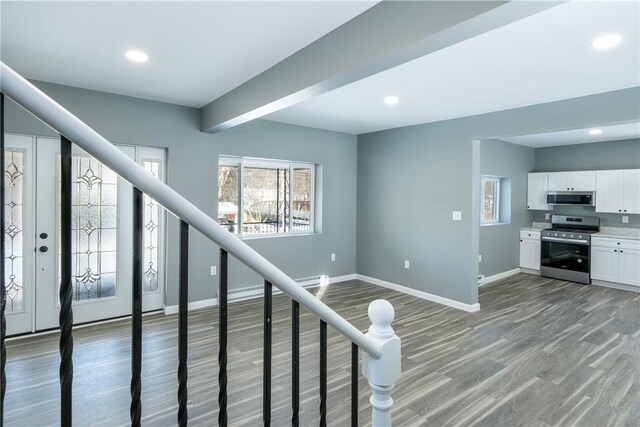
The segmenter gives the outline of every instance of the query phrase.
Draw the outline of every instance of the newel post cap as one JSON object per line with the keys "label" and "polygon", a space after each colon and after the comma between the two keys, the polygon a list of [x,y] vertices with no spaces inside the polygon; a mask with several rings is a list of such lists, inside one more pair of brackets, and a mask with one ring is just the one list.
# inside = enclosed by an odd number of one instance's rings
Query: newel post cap
{"label": "newel post cap", "polygon": [[370,383],[380,386],[392,386],[396,380],[400,378],[401,369],[401,339],[395,334],[391,324],[395,315],[393,307],[388,301],[379,299],[372,302],[369,307],[368,312],[369,317],[372,323],[367,334],[369,336],[379,342],[382,348],[382,355],[379,359],[375,359],[365,352],[363,355],[363,375],[368,379]]}

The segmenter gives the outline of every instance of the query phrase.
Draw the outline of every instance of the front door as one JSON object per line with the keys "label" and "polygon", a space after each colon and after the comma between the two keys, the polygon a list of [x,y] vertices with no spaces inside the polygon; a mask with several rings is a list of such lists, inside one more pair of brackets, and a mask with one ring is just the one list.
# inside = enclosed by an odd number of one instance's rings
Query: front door
{"label": "front door", "polygon": [[[132,254],[132,187],[109,169],[74,145],[72,156],[72,274],[74,323],[77,324],[127,315],[131,313]],[[12,260],[14,271],[20,270],[25,274],[20,289],[21,305],[17,304],[18,298],[14,296],[16,286],[7,281],[7,295],[12,303],[7,322],[8,334],[14,334],[58,327],[59,304],[60,264],[60,207],[59,183],[60,140],[9,135],[7,139],[7,154],[20,145],[25,158],[30,159],[33,165],[23,159],[22,184],[24,195],[22,215],[24,219],[22,266]],[[164,218],[160,208],[154,201],[145,196],[144,278],[144,310],[160,309],[163,303],[162,268]],[[121,150],[162,179],[163,161],[163,150],[120,145]],[[8,163],[5,167],[5,183],[8,176],[7,172],[17,168]],[[5,229],[5,237],[10,236],[10,224]],[[12,248],[19,249],[19,240]],[[27,200],[32,200],[32,209],[28,205]]]}

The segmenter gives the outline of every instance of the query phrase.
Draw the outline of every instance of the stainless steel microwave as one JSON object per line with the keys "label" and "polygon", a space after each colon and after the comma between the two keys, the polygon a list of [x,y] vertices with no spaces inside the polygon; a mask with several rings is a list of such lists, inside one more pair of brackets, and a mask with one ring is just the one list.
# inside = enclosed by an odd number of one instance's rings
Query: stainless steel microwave
{"label": "stainless steel microwave", "polygon": [[546,203],[550,205],[562,205],[585,206],[595,206],[595,192],[580,192],[572,191],[570,192],[546,192]]}

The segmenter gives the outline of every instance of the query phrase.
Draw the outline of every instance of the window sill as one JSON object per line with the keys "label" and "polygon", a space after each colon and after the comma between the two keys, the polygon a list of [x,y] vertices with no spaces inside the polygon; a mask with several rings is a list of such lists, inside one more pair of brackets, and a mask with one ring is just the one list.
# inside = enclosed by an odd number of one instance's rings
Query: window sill
{"label": "window sill", "polygon": [[505,225],[509,225],[512,223],[508,222],[500,222],[496,223],[490,223],[480,224],[481,227],[487,227],[496,226]]}
{"label": "window sill", "polygon": [[270,234],[254,235],[240,236],[236,236],[242,240],[258,240],[274,238],[300,237],[301,236],[311,236],[318,235],[321,233],[315,232],[300,232],[302,233]]}

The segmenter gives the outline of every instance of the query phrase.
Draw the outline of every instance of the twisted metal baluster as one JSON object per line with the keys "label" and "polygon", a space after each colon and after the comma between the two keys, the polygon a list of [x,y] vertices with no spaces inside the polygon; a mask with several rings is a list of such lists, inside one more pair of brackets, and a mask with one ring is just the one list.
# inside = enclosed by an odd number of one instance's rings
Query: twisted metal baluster
{"label": "twisted metal baluster", "polygon": [[180,272],[179,295],[179,353],[178,376],[179,381],[178,394],[179,403],[178,418],[178,424],[182,427],[186,427],[188,419],[187,404],[188,400],[187,387],[188,367],[187,369],[188,331],[188,255],[189,225],[184,221],[180,221]]}
{"label": "twisted metal baluster", "polygon": [[[0,217],[0,281],[1,285],[0,290],[1,332],[1,344],[0,342],[1,349],[0,362],[1,366],[0,405],[0,426],[3,426],[4,408],[4,401],[6,390],[6,376],[5,372],[6,360],[6,346],[5,342],[6,334],[6,319],[5,315],[6,301],[5,266],[5,262],[4,258],[5,254],[5,228],[4,224],[5,212],[5,207],[4,174],[0,178],[0,206],[1,210]],[[4,171],[5,144],[4,119],[4,94],[0,94],[0,165]]]}
{"label": "twisted metal baluster", "polygon": [[320,427],[326,427],[327,423],[326,419],[327,399],[327,324],[322,319],[320,322],[320,396]]}
{"label": "twisted metal baluster", "polygon": [[223,427],[227,427],[227,274],[228,254],[225,249],[220,249],[220,277],[218,297],[219,311],[219,353],[218,357],[219,367],[219,373],[218,377],[219,389],[218,401],[219,405],[218,424]]}
{"label": "twisted metal baluster", "polygon": [[71,427],[72,420],[73,346],[73,334],[72,330],[73,324],[72,297],[72,242],[71,238],[72,228],[72,208],[71,157],[72,143],[65,137],[61,135],[61,280],[59,292],[60,308],[59,320],[60,328],[60,347],[61,360],[59,373],[61,393],[61,427]]}
{"label": "twisted metal baluster", "polygon": [[142,357],[142,283],[143,241],[143,197],[142,193],[139,189],[133,188],[133,275],[132,282],[133,286],[132,293],[132,338],[131,375],[130,392],[131,396],[130,411],[131,427],[139,427],[141,424],[141,379]]}

